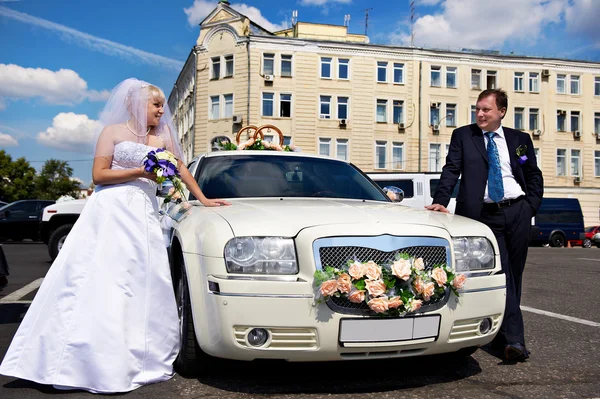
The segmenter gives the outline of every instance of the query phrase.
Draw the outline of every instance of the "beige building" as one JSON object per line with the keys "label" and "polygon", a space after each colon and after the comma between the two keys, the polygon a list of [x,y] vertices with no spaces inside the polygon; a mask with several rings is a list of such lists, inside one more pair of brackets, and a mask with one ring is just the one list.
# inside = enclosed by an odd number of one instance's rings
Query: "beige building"
{"label": "beige building", "polygon": [[600,224],[600,63],[555,59],[503,55],[492,52],[459,52],[369,44],[367,36],[348,34],[346,27],[297,22],[291,29],[271,33],[231,8],[226,1],[222,1],[202,23],[199,37],[168,99],[188,158],[210,150],[215,137],[226,136],[233,140],[241,126],[271,124],[281,128],[287,140],[307,152],[324,154],[351,161],[365,171],[441,172],[453,128],[474,122],[474,105],[478,94],[485,88],[503,88],[509,94],[509,108],[503,124],[531,133],[545,181],[546,197],[578,197],[584,211],[586,225]]}

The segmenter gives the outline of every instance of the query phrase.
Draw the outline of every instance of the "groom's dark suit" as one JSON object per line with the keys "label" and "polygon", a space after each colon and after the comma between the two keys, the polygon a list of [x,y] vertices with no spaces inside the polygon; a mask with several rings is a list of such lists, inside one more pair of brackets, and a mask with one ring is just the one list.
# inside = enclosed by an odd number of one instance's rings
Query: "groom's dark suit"
{"label": "groom's dark suit", "polygon": [[[531,220],[541,204],[543,192],[543,180],[541,171],[537,166],[533,144],[529,134],[503,126],[503,130],[510,159],[512,174],[525,194],[508,202],[501,201],[500,206],[494,203],[484,205],[484,195],[488,178],[489,163],[483,131],[475,123],[454,130],[444,168],[432,203],[447,206],[459,176],[461,180],[455,213],[487,224],[495,234],[500,250],[502,268],[507,278],[507,300],[505,316],[498,338],[509,344],[524,344],[524,329],[520,306],[522,279],[527,253]],[[527,160],[522,164],[518,161],[517,148],[526,146]]]}

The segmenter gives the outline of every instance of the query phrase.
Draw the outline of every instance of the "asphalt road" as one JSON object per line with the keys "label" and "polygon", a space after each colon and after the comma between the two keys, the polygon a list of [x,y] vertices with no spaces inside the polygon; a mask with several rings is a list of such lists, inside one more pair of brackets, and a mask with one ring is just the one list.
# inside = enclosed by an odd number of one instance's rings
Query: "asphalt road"
{"label": "asphalt road", "polygon": [[[523,300],[527,344],[533,355],[526,363],[508,364],[480,349],[466,361],[455,362],[444,356],[438,356],[407,359],[324,363],[244,362],[217,361],[212,372],[197,379],[188,379],[177,376],[167,382],[143,387],[123,396],[130,398],[342,398],[600,398],[600,288],[600,248],[531,248],[524,279]],[[45,246],[33,243],[3,245],[11,270],[8,286],[0,290],[0,359],[2,359],[35,291],[35,282],[44,276],[51,264]],[[0,399],[53,397],[74,399],[94,396],[81,391],[65,393],[46,386],[0,376]],[[15,292],[29,285],[28,289]]]}

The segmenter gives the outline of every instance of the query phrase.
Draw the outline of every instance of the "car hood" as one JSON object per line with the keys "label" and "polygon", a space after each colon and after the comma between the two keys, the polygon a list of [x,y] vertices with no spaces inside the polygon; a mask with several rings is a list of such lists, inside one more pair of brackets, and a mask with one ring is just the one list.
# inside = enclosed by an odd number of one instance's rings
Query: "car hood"
{"label": "car hood", "polygon": [[335,199],[254,199],[232,200],[232,206],[216,208],[211,208],[228,222],[235,236],[246,236],[275,235],[289,237],[295,237],[301,230],[311,227],[327,225],[355,225],[359,224],[396,225],[422,225],[444,229],[452,236],[458,236],[467,235],[472,236],[479,235],[484,236],[489,235],[489,228],[483,224],[461,216],[417,209],[388,202]]}

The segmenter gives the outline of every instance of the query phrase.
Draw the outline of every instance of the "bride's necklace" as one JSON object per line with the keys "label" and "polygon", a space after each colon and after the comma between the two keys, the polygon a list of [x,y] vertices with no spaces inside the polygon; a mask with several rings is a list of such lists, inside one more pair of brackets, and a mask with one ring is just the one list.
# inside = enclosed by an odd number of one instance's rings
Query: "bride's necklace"
{"label": "bride's necklace", "polygon": [[128,123],[128,121],[126,121],[126,125],[129,130],[135,135],[138,137],[144,137],[148,135],[151,129],[149,126],[145,134],[140,134],[136,133],[133,129],[131,129]]}

